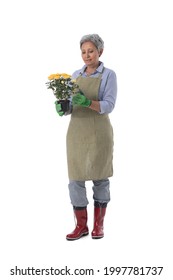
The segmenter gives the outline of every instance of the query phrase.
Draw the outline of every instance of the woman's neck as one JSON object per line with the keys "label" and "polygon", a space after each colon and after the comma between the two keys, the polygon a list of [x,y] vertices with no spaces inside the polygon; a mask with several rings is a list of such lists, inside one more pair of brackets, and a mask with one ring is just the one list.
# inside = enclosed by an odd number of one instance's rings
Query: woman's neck
{"label": "woman's neck", "polygon": [[87,75],[90,75],[94,73],[98,67],[99,66],[99,62],[97,65],[92,67],[88,66],[86,67],[85,71]]}

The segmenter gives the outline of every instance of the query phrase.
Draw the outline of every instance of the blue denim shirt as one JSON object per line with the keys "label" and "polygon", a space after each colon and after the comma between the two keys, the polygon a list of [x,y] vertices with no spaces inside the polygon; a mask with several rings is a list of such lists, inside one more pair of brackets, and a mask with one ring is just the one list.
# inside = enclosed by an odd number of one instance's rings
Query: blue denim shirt
{"label": "blue denim shirt", "polygon": [[[111,113],[114,108],[116,102],[117,92],[117,80],[116,75],[114,71],[105,67],[104,66],[103,62],[100,62],[100,64],[98,68],[96,70],[90,77],[96,77],[101,74],[102,74],[101,82],[98,95],[100,104],[100,114],[104,114],[104,113],[108,114]],[[85,65],[81,68],[83,69],[76,70],[72,75],[72,79],[76,79],[79,76],[86,77],[85,68],[86,70],[86,65]]]}

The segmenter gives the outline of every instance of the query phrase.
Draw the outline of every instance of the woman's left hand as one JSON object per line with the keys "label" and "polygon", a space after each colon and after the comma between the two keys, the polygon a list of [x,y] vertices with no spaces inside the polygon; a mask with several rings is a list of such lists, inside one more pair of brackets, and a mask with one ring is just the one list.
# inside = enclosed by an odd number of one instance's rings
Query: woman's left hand
{"label": "woman's left hand", "polygon": [[91,100],[90,100],[80,93],[77,93],[74,97],[73,95],[72,101],[73,105],[79,105],[85,107],[89,107],[91,104]]}

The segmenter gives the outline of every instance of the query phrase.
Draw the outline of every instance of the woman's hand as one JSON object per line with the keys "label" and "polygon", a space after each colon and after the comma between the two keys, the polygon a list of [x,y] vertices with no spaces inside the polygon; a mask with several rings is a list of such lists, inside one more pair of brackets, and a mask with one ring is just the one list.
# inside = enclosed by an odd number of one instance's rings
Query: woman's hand
{"label": "woman's hand", "polygon": [[74,97],[73,95],[72,101],[73,105],[79,105],[85,107],[89,107],[91,104],[91,100],[90,100],[80,93],[77,93]]}
{"label": "woman's hand", "polygon": [[57,112],[59,116],[63,116],[64,115],[64,111],[62,109],[61,104],[59,104],[56,100],[55,103],[55,107]]}

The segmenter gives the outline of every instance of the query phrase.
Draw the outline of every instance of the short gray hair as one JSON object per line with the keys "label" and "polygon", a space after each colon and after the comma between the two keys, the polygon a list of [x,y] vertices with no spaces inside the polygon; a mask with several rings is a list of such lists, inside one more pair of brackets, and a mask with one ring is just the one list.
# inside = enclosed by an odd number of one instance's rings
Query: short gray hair
{"label": "short gray hair", "polygon": [[104,49],[104,42],[101,37],[97,34],[87,34],[89,35],[85,35],[81,38],[80,43],[80,48],[81,48],[83,43],[90,41],[91,42],[95,45],[98,50],[103,49]]}

